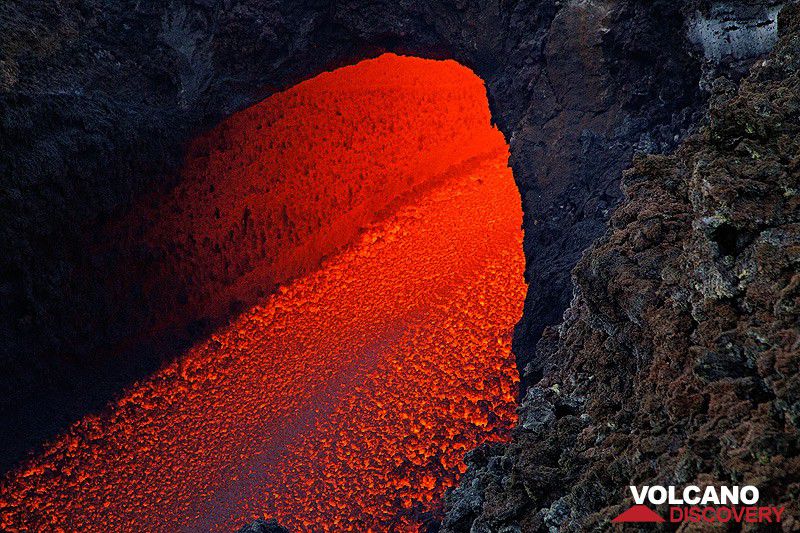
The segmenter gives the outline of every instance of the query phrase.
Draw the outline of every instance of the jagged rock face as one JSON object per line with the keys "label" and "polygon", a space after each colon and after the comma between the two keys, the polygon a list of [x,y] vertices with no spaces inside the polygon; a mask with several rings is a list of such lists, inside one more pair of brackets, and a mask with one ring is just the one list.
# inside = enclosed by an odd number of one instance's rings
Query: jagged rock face
{"label": "jagged rock face", "polygon": [[[171,181],[188,141],[232,113],[322,71],[389,50],[436,58],[453,57],[485,79],[493,117],[511,145],[511,163],[523,200],[529,295],[514,341],[520,369],[530,366],[526,379],[534,383],[543,370],[533,354],[543,328],[558,322],[571,297],[570,271],[587,245],[603,232],[608,214],[620,199],[619,178],[635,150],[655,152],[671,149],[695,120],[705,98],[700,82],[708,72],[702,39],[691,41],[688,22],[703,14],[712,22],[718,14],[706,2],[661,0],[497,2],[353,0],[332,6],[328,3],[242,0],[115,4],[84,0],[67,5],[15,0],[0,5],[0,19],[4,20],[0,69],[0,171],[4,177],[0,198],[0,342],[4,372],[0,395],[11,400],[2,417],[16,427],[6,432],[21,450],[54,429],[32,421],[31,409],[48,413],[45,419],[68,421],[90,406],[100,406],[111,392],[97,384],[121,382],[152,370],[160,361],[153,352],[125,364],[106,356],[124,340],[142,340],[130,315],[138,311],[133,298],[110,297],[100,282],[129,267],[97,228],[120,218],[134,201],[156,185]],[[760,53],[760,46],[747,46],[747,31],[739,50]]]}
{"label": "jagged rock face", "polygon": [[520,423],[511,445],[481,448],[470,455],[470,470],[447,502],[446,532],[581,531],[610,527],[609,520],[632,504],[626,485],[753,484],[761,489],[761,505],[786,505],[784,531],[800,527],[797,501],[800,493],[800,291],[800,9],[792,6],[781,15],[782,40],[772,55],[757,65],[738,90],[728,80],[718,80],[704,127],[673,155],[638,158],[624,180],[625,200],[612,216],[609,230],[582,258],[573,272],[577,290],[561,326],[547,330],[538,344],[543,378],[528,390],[520,409]]}
{"label": "jagged rock face", "polygon": [[258,519],[250,524],[243,526],[237,533],[289,533],[287,529],[280,526],[276,520],[272,519],[268,520]]}

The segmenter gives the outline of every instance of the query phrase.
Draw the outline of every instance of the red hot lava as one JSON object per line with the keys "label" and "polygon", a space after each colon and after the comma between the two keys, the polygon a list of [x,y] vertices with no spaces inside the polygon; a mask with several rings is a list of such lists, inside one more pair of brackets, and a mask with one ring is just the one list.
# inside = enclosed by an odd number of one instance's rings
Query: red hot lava
{"label": "red hot lava", "polygon": [[[222,247],[233,231],[226,257],[248,259],[238,266],[254,287],[296,273],[292,270],[340,245],[340,228],[352,240],[356,229],[375,218],[348,247],[247,310],[148,379],[134,385],[102,414],[85,418],[4,479],[0,488],[0,525],[7,531],[231,531],[258,516],[273,516],[297,531],[417,531],[440,512],[437,502],[464,470],[463,454],[481,442],[506,439],[515,421],[516,374],[510,349],[510,332],[521,311],[524,294],[520,199],[507,166],[503,139],[489,126],[487,103],[478,79],[457,64],[386,56],[317,78],[231,119],[198,143],[216,147],[187,164],[200,178],[181,185],[154,208],[164,222],[148,234],[154,243],[168,243],[193,230],[196,246]],[[342,166],[309,170],[309,162],[270,160],[285,156],[273,127],[312,136],[320,127],[331,142],[329,160]],[[219,277],[238,271],[222,260],[200,268],[208,294],[228,290]],[[175,275],[188,275],[193,265],[176,256]],[[315,126],[302,117],[338,116]],[[289,152],[304,144],[300,135],[284,146]],[[249,223],[235,213],[245,205],[250,208]],[[278,142],[277,152],[258,148]],[[294,107],[285,103],[293,98],[306,102]],[[364,122],[381,133],[364,133]]]}
{"label": "red hot lava", "polygon": [[311,79],[233,116],[191,144],[179,184],[168,191],[153,191],[110,229],[109,242],[124,242],[135,255],[128,272],[122,272],[108,283],[123,302],[131,299],[125,295],[144,293],[138,304],[146,309],[145,336],[182,329],[201,318],[212,324],[225,320],[233,309],[252,304],[282,283],[317,267],[321,259],[353,240],[360,228],[390,210],[393,204],[461,162],[503,151],[505,144],[501,134],[491,127],[483,83],[469,70],[453,62],[437,62],[387,55]]}

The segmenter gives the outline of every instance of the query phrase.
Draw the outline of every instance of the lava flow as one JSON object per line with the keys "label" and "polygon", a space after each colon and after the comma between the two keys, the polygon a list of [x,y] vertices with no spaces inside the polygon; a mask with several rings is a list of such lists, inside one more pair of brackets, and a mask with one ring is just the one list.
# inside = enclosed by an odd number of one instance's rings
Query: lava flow
{"label": "lava flow", "polygon": [[343,250],[261,300],[149,378],[134,385],[102,414],[83,418],[0,484],[0,526],[7,531],[232,531],[257,517],[274,517],[295,531],[421,531],[440,515],[440,499],[464,471],[463,454],[482,442],[506,440],[515,421],[516,371],[510,348],[511,330],[521,313],[524,294],[520,199],[502,149],[482,158],[465,158],[463,152],[424,187],[417,188],[366,228]]}
{"label": "lava flow", "polygon": [[386,55],[307,80],[230,117],[214,129],[192,141],[178,185],[167,191],[156,190],[142,198],[130,213],[113,223],[105,242],[125,243],[131,258],[108,282],[111,301],[132,301],[136,308],[129,313],[143,320],[142,329],[148,334],[179,329],[199,320],[211,324],[223,322],[233,310],[245,308],[273,290],[275,286],[318,267],[320,260],[353,240],[363,225],[373,222],[406,194],[435,180],[454,166],[507,149],[502,135],[492,127],[483,84],[472,72],[454,62]]}

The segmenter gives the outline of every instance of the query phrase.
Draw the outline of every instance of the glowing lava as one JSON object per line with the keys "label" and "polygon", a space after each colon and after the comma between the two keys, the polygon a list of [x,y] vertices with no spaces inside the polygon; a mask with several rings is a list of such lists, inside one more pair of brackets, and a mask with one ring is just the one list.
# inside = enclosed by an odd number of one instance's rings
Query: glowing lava
{"label": "glowing lava", "polygon": [[112,224],[105,242],[125,242],[132,257],[107,285],[115,301],[131,301],[131,294],[139,295],[133,315],[143,317],[142,330],[148,335],[183,328],[201,318],[211,324],[224,322],[233,309],[243,309],[274,290],[275,286],[318,267],[320,260],[353,240],[364,225],[375,221],[398,200],[472,158],[489,156],[505,148],[503,136],[490,125],[490,115],[482,82],[472,72],[454,62],[386,55],[315,77],[232,116],[192,143],[178,185],[166,191],[156,190],[145,196],[129,214]]}
{"label": "glowing lava", "polygon": [[515,421],[516,372],[510,348],[510,332],[521,312],[524,294],[520,199],[506,162],[505,149],[471,164],[456,166],[365,230],[350,246],[246,311],[147,380],[136,384],[103,414],[82,420],[33,459],[6,478],[0,487],[0,526],[6,531],[231,531],[259,516],[275,517],[297,531],[416,531],[439,512],[437,502],[463,471],[462,455],[481,442],[506,439]]}

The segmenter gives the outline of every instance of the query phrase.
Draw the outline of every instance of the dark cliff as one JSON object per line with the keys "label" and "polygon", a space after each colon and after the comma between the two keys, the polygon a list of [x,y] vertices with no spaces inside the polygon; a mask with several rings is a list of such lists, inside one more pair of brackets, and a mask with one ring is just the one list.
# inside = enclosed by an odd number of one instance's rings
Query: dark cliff
{"label": "dark cliff", "polygon": [[574,531],[608,527],[611,519],[632,504],[627,485],[751,484],[761,488],[761,504],[787,505],[784,531],[798,529],[800,484],[800,222],[800,10],[792,6],[781,14],[782,40],[770,58],[759,62],[738,90],[729,80],[717,80],[704,126],[672,155],[639,157],[624,178],[625,200],[611,217],[609,230],[584,256],[573,271],[576,290],[562,325],[547,330],[538,344],[542,379],[528,390],[520,408],[520,424],[511,445],[481,448],[470,455],[471,467],[458,489],[449,496],[444,532]]}

